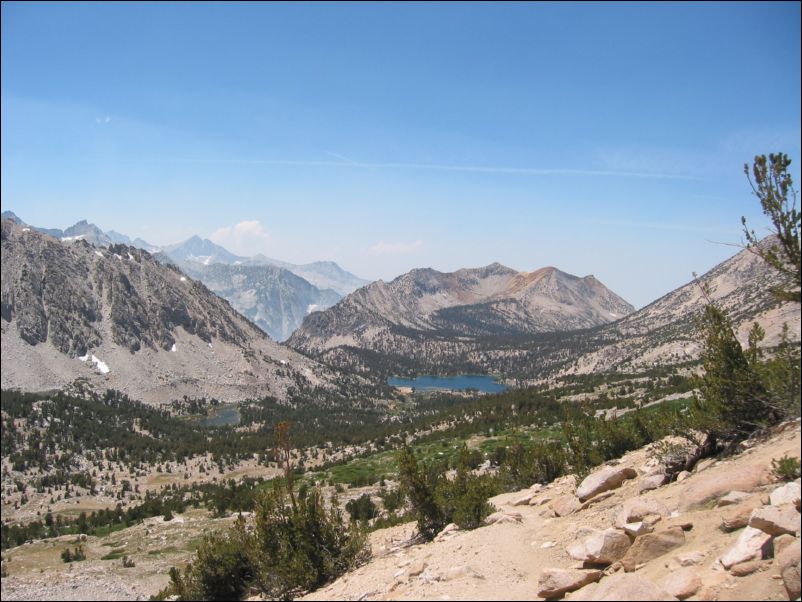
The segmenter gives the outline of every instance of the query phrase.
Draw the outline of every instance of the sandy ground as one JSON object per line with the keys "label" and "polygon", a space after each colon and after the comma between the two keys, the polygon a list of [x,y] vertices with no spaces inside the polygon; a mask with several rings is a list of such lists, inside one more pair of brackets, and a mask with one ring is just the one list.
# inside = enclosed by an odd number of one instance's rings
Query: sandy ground
{"label": "sandy ground", "polygon": [[[627,482],[611,497],[576,514],[556,519],[546,503],[539,506],[511,506],[524,492],[499,495],[490,501],[501,511],[521,513],[522,522],[492,525],[471,531],[457,532],[440,542],[410,545],[414,527],[405,525],[375,533],[373,540],[374,557],[372,562],[302,599],[316,600],[537,600],[538,579],[543,568],[580,568],[582,564],[567,555],[566,546],[582,536],[585,528],[603,529],[612,526],[613,518],[625,500],[638,496],[638,478]],[[686,552],[702,552],[704,559],[698,570],[706,589],[702,599],[733,600],[788,600],[781,581],[775,578],[769,561],[755,574],[740,579],[714,566],[715,562],[736,540],[739,532],[725,533],[719,529],[722,514],[728,508],[714,508],[715,498],[688,508],[691,496],[701,500],[711,491],[737,482],[730,476],[734,474],[755,476],[766,473],[772,459],[787,454],[800,456],[800,431],[798,422],[791,429],[731,460],[704,463],[699,471],[681,483],[673,483],[643,494],[642,498],[659,500],[678,516],[664,519],[663,525],[692,523],[685,545],[646,564],[638,573],[657,583],[678,566],[673,557]],[[557,482],[537,496],[542,501],[574,490],[569,481]],[[648,461],[646,450],[638,450],[621,459],[622,464],[638,468]],[[764,497],[777,485],[768,483],[753,488],[753,496]]]}

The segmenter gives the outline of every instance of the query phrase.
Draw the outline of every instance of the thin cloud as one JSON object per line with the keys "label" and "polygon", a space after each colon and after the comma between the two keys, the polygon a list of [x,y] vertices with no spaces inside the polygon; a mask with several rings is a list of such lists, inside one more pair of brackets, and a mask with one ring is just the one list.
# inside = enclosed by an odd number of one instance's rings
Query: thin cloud
{"label": "thin cloud", "polygon": [[95,118],[96,125],[97,124],[102,125],[106,125],[110,123],[112,119],[109,115],[104,115],[106,116],[99,116]]}
{"label": "thin cloud", "polygon": [[422,248],[424,244],[422,240],[417,240],[410,242],[387,243],[382,240],[369,248],[369,253],[376,255],[397,255],[410,254],[415,252]]}
{"label": "thin cloud", "polygon": [[251,255],[263,252],[271,237],[258,220],[243,221],[233,226],[220,228],[210,235],[210,239],[214,242],[240,255]]}
{"label": "thin cloud", "polygon": [[603,219],[596,219],[592,218],[578,220],[573,218],[570,220],[559,220],[574,223],[578,221],[585,224],[608,226],[612,226],[618,228],[627,228],[682,231],[688,232],[717,233],[734,232],[738,230],[731,227],[713,226],[660,222],[650,222],[631,220]]}
{"label": "thin cloud", "polygon": [[523,167],[503,166],[459,165],[394,162],[379,163],[369,162],[360,162],[327,151],[328,155],[339,158],[340,161],[315,160],[251,159],[179,159],[147,160],[143,162],[256,165],[274,165],[368,169],[402,169],[513,175],[528,176],[561,176],[616,177],[687,180],[702,180],[706,178],[688,174],[667,172],[622,170]]}

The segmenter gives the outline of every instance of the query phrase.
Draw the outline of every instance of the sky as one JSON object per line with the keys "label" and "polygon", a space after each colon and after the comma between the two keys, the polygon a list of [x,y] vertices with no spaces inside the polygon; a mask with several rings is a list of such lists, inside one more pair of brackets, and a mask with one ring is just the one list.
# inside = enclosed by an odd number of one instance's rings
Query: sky
{"label": "sky", "polygon": [[3,3],[2,8],[2,96],[0,205],[32,225],[64,228],[81,219],[163,246],[200,234],[239,254],[260,254],[295,263],[329,259],[364,278],[389,280],[417,266],[447,271],[499,262],[522,272],[550,265],[579,276],[592,275],[637,307],[643,306],[731,256],[742,239],[741,216],[761,235],[769,226],[742,170],[758,153],[787,152],[798,189],[800,153],[800,3],[784,3],[312,3]]}

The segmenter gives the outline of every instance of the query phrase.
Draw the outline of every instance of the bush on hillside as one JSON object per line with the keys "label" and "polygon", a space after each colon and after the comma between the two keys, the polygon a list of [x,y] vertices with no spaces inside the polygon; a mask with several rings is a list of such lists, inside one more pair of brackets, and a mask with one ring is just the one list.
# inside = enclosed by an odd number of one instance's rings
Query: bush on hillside
{"label": "bush on hillside", "polygon": [[359,497],[346,503],[346,509],[353,521],[365,521],[376,518],[378,511],[369,494],[363,494]]}
{"label": "bush on hillside", "polygon": [[202,542],[195,559],[183,572],[175,568],[170,571],[171,584],[159,593],[156,599],[177,595],[179,600],[238,600],[250,588],[255,588],[270,599],[291,600],[306,591],[314,589],[336,578],[368,558],[369,554],[365,534],[357,525],[348,526],[335,503],[326,511],[320,493],[311,487],[306,496],[292,503],[283,489],[275,486],[272,491],[264,492],[257,500],[255,510],[255,526],[251,532],[246,529],[244,520],[240,518],[232,528],[221,534],[207,536]]}
{"label": "bush on hillside", "polygon": [[399,475],[402,491],[409,500],[417,519],[419,534],[429,541],[451,521],[464,529],[472,529],[480,526],[482,522],[494,509],[486,500],[499,492],[498,479],[485,475],[481,476],[473,475],[470,468],[471,462],[471,455],[464,444],[458,455],[456,466],[456,474],[453,479],[448,479],[445,474],[446,468],[442,465],[419,465],[411,449],[404,447],[399,458]]}

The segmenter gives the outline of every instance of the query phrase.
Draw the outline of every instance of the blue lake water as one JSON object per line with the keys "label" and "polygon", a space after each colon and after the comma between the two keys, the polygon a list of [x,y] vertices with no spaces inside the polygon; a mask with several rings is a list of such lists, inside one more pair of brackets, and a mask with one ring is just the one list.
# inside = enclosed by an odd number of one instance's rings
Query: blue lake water
{"label": "blue lake water", "polygon": [[237,425],[240,421],[240,415],[237,406],[233,405],[225,405],[215,409],[211,410],[209,414],[202,418],[198,419],[197,424],[206,427],[211,427],[231,425]]}
{"label": "blue lake water", "polygon": [[473,375],[467,374],[448,377],[443,377],[428,375],[421,376],[411,379],[392,377],[387,380],[388,384],[395,387],[413,387],[417,390],[458,390],[475,389],[487,393],[497,393],[507,390],[507,386],[498,382],[495,377],[484,375]]}

